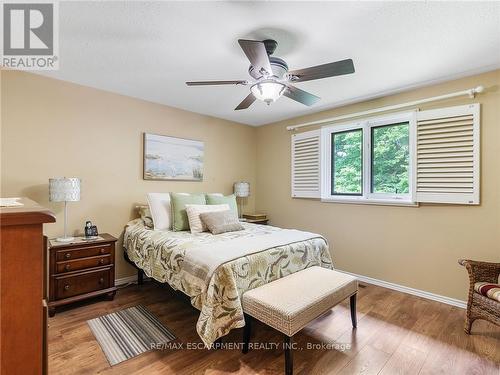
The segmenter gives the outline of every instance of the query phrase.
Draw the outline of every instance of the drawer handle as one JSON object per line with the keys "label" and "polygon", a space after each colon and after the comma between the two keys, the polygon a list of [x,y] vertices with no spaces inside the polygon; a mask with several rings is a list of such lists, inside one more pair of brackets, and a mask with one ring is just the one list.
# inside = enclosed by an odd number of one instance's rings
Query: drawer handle
{"label": "drawer handle", "polygon": [[70,264],[66,264],[65,266],[65,270],[68,271],[69,271],[71,267]]}
{"label": "drawer handle", "polygon": [[102,264],[104,264],[105,260],[104,262],[104,259],[100,259],[99,263]]}
{"label": "drawer handle", "polygon": [[66,253],[65,256],[66,259],[69,259],[71,257],[71,253]]}
{"label": "drawer handle", "polygon": [[99,280],[99,284],[103,284],[104,282],[104,278],[100,278]]}
{"label": "drawer handle", "polygon": [[107,251],[103,248],[101,248],[100,251],[101,254],[103,254]]}
{"label": "drawer handle", "polygon": [[64,287],[64,290],[69,290],[70,289],[70,285],[68,284],[67,283]]}

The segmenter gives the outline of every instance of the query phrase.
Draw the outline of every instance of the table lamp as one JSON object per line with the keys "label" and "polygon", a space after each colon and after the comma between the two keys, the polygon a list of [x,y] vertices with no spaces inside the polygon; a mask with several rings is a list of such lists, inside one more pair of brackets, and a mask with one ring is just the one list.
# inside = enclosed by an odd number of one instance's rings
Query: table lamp
{"label": "table lamp", "polygon": [[247,182],[238,182],[234,183],[234,193],[237,198],[240,198],[238,201],[239,217],[242,218],[242,200],[241,198],[246,198],[250,196],[250,184]]}
{"label": "table lamp", "polygon": [[57,238],[56,241],[61,242],[70,242],[75,238],[73,237],[67,236],[67,202],[80,201],[80,178],[69,178],[63,177],[61,178],[53,178],[49,179],[49,201],[54,202],[65,202],[64,211],[64,237]]}

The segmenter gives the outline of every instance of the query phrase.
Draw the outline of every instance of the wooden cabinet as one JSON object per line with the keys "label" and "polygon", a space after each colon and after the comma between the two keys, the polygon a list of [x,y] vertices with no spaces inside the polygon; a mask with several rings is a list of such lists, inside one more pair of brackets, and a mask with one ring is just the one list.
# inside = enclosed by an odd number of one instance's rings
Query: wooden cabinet
{"label": "wooden cabinet", "polygon": [[88,298],[105,295],[110,299],[114,297],[116,290],[114,283],[115,238],[108,234],[101,234],[99,239],[91,241],[85,241],[78,237],[74,243],[63,243],[52,240],[50,241],[49,290],[49,315],[54,316],[57,307]]}
{"label": "wooden cabinet", "polygon": [[22,206],[17,207],[0,207],[0,285],[1,289],[0,306],[0,375],[20,374],[26,375],[47,373],[47,311],[45,282],[46,278],[46,265],[47,243],[43,236],[43,224],[55,222],[55,217],[52,212],[25,198],[18,199]]}

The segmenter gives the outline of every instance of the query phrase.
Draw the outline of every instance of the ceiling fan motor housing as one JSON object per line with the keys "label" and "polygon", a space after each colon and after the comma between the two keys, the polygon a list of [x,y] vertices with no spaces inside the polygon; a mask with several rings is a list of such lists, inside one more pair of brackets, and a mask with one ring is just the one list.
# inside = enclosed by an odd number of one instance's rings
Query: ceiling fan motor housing
{"label": "ceiling fan motor housing", "polygon": [[[283,59],[277,57],[269,56],[269,59],[272,71],[272,76],[277,79],[283,79],[285,75],[288,71],[288,66]],[[251,64],[249,70],[249,75],[257,80],[264,77],[262,73],[254,68]]]}
{"label": "ceiling fan motor housing", "polygon": [[269,56],[273,54],[275,51],[278,45],[277,41],[276,41],[272,39],[266,39],[262,41],[264,44],[266,51]]}

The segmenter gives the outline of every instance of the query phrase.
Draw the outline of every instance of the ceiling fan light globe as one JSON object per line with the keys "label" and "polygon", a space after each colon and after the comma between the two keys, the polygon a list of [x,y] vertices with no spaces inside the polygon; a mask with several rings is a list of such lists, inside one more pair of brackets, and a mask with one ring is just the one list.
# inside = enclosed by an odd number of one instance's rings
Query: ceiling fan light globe
{"label": "ceiling fan light globe", "polygon": [[281,97],[285,90],[286,86],[280,82],[272,81],[267,81],[263,82],[260,82],[252,86],[251,87],[251,91],[254,96],[258,99],[267,103],[268,105]]}

